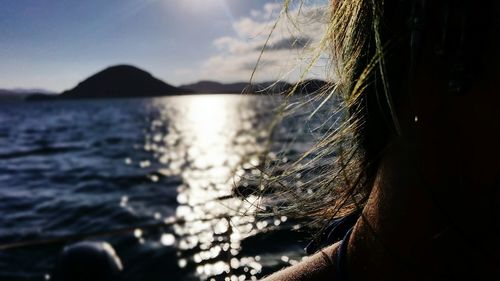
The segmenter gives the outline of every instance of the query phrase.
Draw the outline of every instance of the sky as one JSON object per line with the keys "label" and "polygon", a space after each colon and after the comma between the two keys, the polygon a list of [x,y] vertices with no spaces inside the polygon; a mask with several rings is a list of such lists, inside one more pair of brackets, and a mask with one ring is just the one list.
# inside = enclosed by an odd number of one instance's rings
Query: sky
{"label": "sky", "polygon": [[[52,0],[0,0],[0,88],[39,88],[57,92],[71,88],[89,76],[109,66],[120,64],[130,64],[145,70],[168,83],[177,86],[202,80],[211,80],[226,82],[248,81],[270,31],[277,21],[283,1],[273,0]],[[255,76],[255,81],[268,81],[278,79],[292,81],[301,79],[315,45],[323,36],[327,0],[308,0],[298,13],[298,0],[292,6],[289,17],[281,17],[263,55]],[[322,78],[326,68],[317,62],[316,68],[307,74],[309,78]]]}

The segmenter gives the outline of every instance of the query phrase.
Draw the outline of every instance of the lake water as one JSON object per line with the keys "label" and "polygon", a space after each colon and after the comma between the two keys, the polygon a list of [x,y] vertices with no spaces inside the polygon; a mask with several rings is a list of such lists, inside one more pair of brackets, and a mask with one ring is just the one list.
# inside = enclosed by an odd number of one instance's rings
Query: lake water
{"label": "lake water", "polygon": [[[267,127],[280,100],[276,97],[235,95],[197,95],[159,98],[87,101],[62,101],[0,104],[0,244],[41,240],[72,235],[113,232],[86,239],[110,242],[124,263],[124,280],[254,280],[301,259],[307,240],[292,230],[298,224],[285,217],[256,218],[255,196],[234,196],[233,186],[246,185],[244,174],[258,175],[259,155],[264,151],[268,133]],[[70,240],[0,251],[0,280],[51,280],[57,256],[64,246],[84,239],[74,237]],[[278,151],[268,153],[278,161],[286,161],[310,146],[311,138],[302,129],[304,124],[297,115],[273,135],[275,149],[294,139],[293,153],[282,159]]]}

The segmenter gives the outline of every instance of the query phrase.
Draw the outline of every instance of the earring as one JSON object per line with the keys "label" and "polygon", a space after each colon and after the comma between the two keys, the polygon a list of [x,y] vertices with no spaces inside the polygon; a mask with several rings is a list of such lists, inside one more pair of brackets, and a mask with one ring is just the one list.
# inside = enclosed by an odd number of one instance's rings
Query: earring
{"label": "earring", "polygon": [[[425,16],[426,0],[413,0],[411,3],[411,10],[409,22],[410,36],[410,61],[409,78],[411,82],[415,77],[415,72],[416,70],[418,57],[421,51],[423,42],[423,33],[425,26],[426,20]],[[412,117],[415,124],[419,123],[419,118],[416,112]],[[411,99],[413,100],[413,93],[414,91],[411,86],[408,90]]]}

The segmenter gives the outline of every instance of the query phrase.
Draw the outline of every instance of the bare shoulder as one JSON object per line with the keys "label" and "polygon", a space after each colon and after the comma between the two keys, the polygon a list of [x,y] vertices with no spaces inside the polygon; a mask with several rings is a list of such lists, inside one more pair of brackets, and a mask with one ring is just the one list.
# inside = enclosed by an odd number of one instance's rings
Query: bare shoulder
{"label": "bare shoulder", "polygon": [[262,281],[282,281],[286,280],[295,281],[303,281],[312,280],[319,281],[324,280],[335,281],[331,279],[335,274],[336,253],[339,247],[340,243],[336,243],[327,247],[308,257],[301,262],[293,266],[291,266],[263,279]]}

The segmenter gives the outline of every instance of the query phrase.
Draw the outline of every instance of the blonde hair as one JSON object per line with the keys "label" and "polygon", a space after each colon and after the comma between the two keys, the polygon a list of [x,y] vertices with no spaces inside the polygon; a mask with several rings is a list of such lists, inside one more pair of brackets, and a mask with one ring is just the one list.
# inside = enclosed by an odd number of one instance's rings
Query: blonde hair
{"label": "blonde hair", "polygon": [[[332,55],[331,70],[335,73],[336,79],[335,83],[328,84],[314,95],[313,99],[319,99],[320,108],[332,99],[338,105],[331,109],[331,114],[338,116],[339,121],[336,127],[328,129],[312,148],[290,164],[278,165],[268,159],[267,169],[264,169],[264,176],[260,178],[261,185],[271,190],[272,214],[282,214],[311,220],[311,226],[321,226],[333,218],[346,215],[363,207],[370,193],[378,165],[378,154],[382,151],[390,137],[399,133],[399,126],[393,107],[386,78],[384,49],[388,47],[383,45],[380,33],[383,0],[355,0],[345,1],[339,0],[330,2],[331,13],[325,34],[315,53],[327,51]],[[381,140],[374,143],[368,132],[373,124],[367,124],[367,98],[374,98],[382,109],[375,117],[382,117],[385,128]],[[290,183],[296,182],[296,175],[311,174],[315,175],[306,178],[304,184],[291,188]],[[291,0],[285,0],[284,12],[287,12]],[[297,83],[289,93],[294,93],[301,83]],[[383,84],[373,86],[376,79]],[[288,116],[289,110],[280,117]],[[369,92],[376,97],[367,97]],[[317,114],[318,108],[310,115]],[[288,100],[284,101],[288,110]]]}

